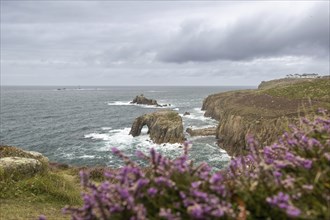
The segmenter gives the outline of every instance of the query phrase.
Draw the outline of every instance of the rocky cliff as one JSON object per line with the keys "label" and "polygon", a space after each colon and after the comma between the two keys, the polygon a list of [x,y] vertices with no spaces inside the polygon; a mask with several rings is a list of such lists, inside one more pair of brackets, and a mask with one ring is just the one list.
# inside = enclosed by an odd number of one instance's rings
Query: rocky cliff
{"label": "rocky cliff", "polygon": [[276,140],[281,133],[288,128],[289,124],[294,124],[298,123],[300,117],[314,112],[320,107],[330,109],[330,102],[329,98],[330,92],[330,80],[314,80],[310,81],[299,81],[296,83],[291,82],[282,84],[277,82],[276,87],[268,83],[266,89],[235,91],[216,94],[209,96],[204,100],[202,110],[205,110],[205,116],[214,118],[220,122],[216,130],[216,135],[219,146],[227,151],[231,155],[244,154],[247,149],[246,144],[248,136],[253,135],[261,145],[270,144]]}
{"label": "rocky cliff", "polygon": [[183,126],[182,119],[177,112],[169,110],[159,111],[152,113],[143,115],[135,119],[133,123],[131,128],[130,133],[133,137],[140,135],[142,128],[146,125],[148,128],[148,133],[152,141],[158,144],[163,143],[180,143],[184,141]]}

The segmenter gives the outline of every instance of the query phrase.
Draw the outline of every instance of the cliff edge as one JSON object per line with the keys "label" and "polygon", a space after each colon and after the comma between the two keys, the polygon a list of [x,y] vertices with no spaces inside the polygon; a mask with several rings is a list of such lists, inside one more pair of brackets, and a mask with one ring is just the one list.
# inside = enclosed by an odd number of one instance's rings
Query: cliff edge
{"label": "cliff edge", "polygon": [[247,139],[252,134],[261,145],[267,145],[273,143],[283,131],[288,129],[289,124],[295,124],[299,122],[299,117],[308,114],[312,114],[316,112],[318,108],[330,109],[330,79],[288,80],[283,79],[264,82],[255,90],[248,90],[234,91],[210,95],[204,100],[202,110],[205,110],[205,116],[214,118],[219,121],[216,131],[216,136],[219,146],[227,151],[229,155],[237,155],[244,154],[247,150]]}

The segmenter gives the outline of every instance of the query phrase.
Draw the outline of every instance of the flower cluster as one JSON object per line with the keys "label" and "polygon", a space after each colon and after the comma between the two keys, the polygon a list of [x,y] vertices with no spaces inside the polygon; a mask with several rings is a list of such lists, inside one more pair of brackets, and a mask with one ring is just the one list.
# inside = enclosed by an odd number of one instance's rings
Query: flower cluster
{"label": "flower cluster", "polygon": [[81,172],[81,181],[85,189],[83,195],[84,206],[80,208],[66,208],[66,212],[70,213],[73,219],[130,219],[135,220],[154,219],[248,219],[265,218],[275,216],[280,219],[304,218],[309,219],[330,219],[329,209],[330,196],[330,119],[318,118],[312,122],[304,118],[300,127],[291,127],[291,132],[283,134],[277,143],[263,148],[252,138],[248,139],[249,154],[231,159],[230,165],[225,169],[214,173],[207,164],[194,165],[188,158],[188,147],[189,143],[185,143],[185,149],[183,155],[173,160],[163,156],[151,148],[149,156],[137,151],[136,157],[149,161],[149,167],[141,167],[114,148],[113,153],[122,158],[126,165],[118,170],[104,173],[107,180],[100,184],[96,184],[90,181],[87,173]]}

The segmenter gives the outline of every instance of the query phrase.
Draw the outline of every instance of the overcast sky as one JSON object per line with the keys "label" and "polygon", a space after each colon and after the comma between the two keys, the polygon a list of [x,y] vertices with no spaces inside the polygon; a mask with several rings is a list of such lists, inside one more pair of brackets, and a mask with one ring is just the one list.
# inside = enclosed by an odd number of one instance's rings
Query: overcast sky
{"label": "overcast sky", "polygon": [[257,85],[260,81],[283,77],[288,74],[299,73],[318,73],[322,75],[329,75],[329,1],[239,1],[235,2],[217,1],[130,1],[121,2],[111,1],[1,1],[1,85]]}

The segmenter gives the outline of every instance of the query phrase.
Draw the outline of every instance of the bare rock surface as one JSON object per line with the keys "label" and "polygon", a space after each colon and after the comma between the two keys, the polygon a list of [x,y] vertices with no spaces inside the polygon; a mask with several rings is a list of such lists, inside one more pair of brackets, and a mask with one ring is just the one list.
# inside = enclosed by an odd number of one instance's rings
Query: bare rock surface
{"label": "bare rock surface", "polygon": [[206,128],[194,129],[188,128],[187,127],[186,132],[190,134],[190,136],[215,136],[216,134],[216,127],[210,127]]}
{"label": "bare rock surface", "polygon": [[33,151],[26,151],[15,147],[9,146],[0,146],[0,179],[5,179],[9,178],[14,180],[18,180],[30,177],[47,170],[49,161],[47,157],[43,156],[41,153]]}

